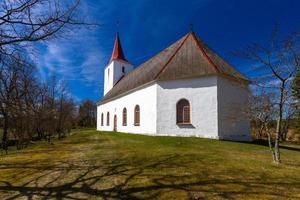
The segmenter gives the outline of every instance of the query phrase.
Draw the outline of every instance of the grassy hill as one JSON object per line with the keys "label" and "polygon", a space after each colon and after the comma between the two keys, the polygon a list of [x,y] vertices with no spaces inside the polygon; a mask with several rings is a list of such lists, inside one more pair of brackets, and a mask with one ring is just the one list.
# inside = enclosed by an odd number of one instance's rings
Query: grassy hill
{"label": "grassy hill", "polygon": [[101,199],[211,199],[300,199],[300,150],[295,147],[281,150],[284,164],[277,166],[272,163],[268,148],[261,145],[193,138],[159,137],[112,133],[102,133],[91,130],[73,132],[71,136],[61,141],[56,141],[52,144],[36,144],[20,152],[10,151],[10,155],[0,157],[0,199],[30,198]]}

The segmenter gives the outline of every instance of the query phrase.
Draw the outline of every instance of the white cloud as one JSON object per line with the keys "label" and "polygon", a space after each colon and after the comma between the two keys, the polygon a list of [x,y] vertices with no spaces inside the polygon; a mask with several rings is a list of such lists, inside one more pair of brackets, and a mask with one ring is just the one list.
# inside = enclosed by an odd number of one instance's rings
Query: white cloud
{"label": "white cloud", "polygon": [[92,52],[88,54],[85,60],[80,67],[81,69],[81,73],[87,82],[91,82],[91,83],[95,82],[99,82],[100,79],[103,73],[102,67],[101,69],[101,61],[100,63],[101,54],[96,52]]}
{"label": "white cloud", "polygon": [[[32,57],[33,59],[37,63],[39,75],[45,81],[51,74],[55,74],[57,78],[65,81],[67,85],[72,85],[69,89],[74,90],[74,85],[80,84],[81,89],[87,87],[94,96],[96,87],[99,92],[100,83],[104,64],[103,59],[103,54],[98,44],[97,38],[87,30],[82,30],[67,37],[68,39],[53,40],[39,45]],[[77,92],[78,100],[81,95],[78,90]],[[101,96],[100,92],[95,96]],[[85,90],[87,96],[89,91]]]}

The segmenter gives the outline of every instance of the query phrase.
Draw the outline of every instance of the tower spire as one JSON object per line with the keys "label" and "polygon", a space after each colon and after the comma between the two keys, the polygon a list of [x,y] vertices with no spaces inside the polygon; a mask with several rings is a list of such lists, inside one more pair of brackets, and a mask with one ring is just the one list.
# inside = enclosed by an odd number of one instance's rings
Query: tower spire
{"label": "tower spire", "polygon": [[193,32],[193,23],[190,23],[190,32]]}
{"label": "tower spire", "polygon": [[110,61],[110,62],[114,60],[122,60],[128,62],[125,57],[122,49],[121,43],[119,38],[119,34],[117,31],[116,36],[114,46],[112,54]]}

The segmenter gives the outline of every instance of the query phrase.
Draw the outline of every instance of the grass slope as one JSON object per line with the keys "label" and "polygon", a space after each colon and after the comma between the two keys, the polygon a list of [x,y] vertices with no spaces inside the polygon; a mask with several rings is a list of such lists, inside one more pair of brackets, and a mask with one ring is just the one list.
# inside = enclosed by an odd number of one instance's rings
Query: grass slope
{"label": "grass slope", "polygon": [[71,136],[60,141],[56,141],[52,144],[37,144],[20,152],[10,151],[10,155],[0,157],[0,199],[14,199],[18,198],[33,199],[48,198],[63,199],[295,199],[300,198],[300,149],[288,150],[281,150],[284,164],[279,166],[272,164],[269,151],[267,147],[257,145],[195,138],[157,137],[151,137],[138,135],[107,133],[102,133],[91,130],[73,132]]}

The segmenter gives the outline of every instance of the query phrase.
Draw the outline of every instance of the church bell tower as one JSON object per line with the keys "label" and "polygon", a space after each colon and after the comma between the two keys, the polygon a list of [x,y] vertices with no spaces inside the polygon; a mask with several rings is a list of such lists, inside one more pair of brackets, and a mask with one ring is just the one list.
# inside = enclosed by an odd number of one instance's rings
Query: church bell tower
{"label": "church bell tower", "polygon": [[120,80],[130,72],[131,72],[134,68],[132,64],[128,62],[124,55],[121,44],[118,32],[117,31],[111,58],[108,65],[105,67],[104,76],[104,95],[108,93]]}

